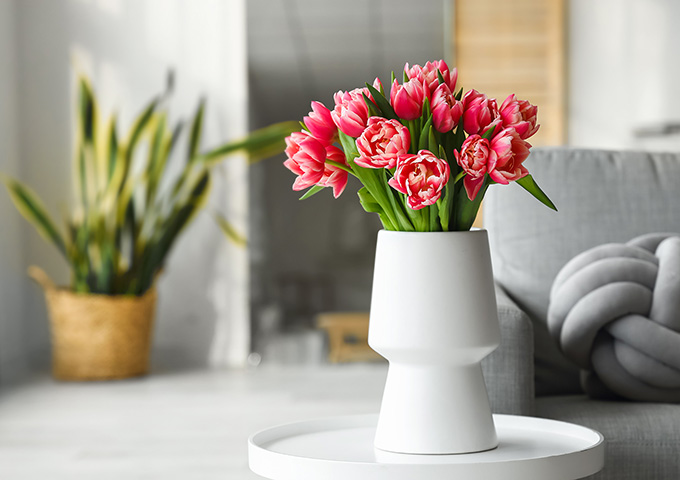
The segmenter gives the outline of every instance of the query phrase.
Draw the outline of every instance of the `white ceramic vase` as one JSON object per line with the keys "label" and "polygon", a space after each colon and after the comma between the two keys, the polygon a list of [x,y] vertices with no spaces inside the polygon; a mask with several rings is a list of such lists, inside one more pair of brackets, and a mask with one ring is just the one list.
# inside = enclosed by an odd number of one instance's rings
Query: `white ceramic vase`
{"label": "white ceramic vase", "polygon": [[495,448],[498,443],[480,362],[500,344],[500,335],[487,233],[483,230],[459,232],[396,232],[382,230],[378,234],[369,328],[369,345],[390,362],[375,439],[375,448],[398,453],[421,454],[452,454],[476,452]]}

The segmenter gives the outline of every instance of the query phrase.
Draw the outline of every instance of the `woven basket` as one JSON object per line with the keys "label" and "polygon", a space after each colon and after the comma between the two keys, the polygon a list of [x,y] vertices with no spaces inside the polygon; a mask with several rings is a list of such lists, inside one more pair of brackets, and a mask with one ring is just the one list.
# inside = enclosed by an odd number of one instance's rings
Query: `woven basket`
{"label": "woven basket", "polygon": [[50,322],[52,343],[53,375],[57,380],[77,381],[119,379],[143,375],[148,372],[150,345],[157,294],[154,286],[142,296],[123,295],[117,296],[75,293],[56,286],[42,270],[36,267],[29,267],[29,275],[44,289]]}

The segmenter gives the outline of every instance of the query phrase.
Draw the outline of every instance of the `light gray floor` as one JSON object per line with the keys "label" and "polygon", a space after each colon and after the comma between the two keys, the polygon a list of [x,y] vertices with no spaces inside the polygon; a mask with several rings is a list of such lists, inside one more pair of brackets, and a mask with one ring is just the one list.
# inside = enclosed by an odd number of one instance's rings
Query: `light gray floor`
{"label": "light gray floor", "polygon": [[39,379],[14,388],[0,391],[0,480],[153,479],[218,479],[235,480],[260,478],[249,472],[247,465],[247,437],[256,431],[273,425],[312,418],[346,414],[378,413],[387,366],[378,364],[276,368],[271,366],[248,371],[204,371],[158,374],[136,380],[96,383],[58,383],[48,378]]}

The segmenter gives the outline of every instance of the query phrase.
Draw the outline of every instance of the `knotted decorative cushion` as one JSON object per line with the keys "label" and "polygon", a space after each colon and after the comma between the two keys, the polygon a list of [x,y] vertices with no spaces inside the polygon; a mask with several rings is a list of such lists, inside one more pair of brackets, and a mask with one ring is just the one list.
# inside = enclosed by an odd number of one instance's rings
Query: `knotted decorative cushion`
{"label": "knotted decorative cushion", "polygon": [[588,394],[595,397],[610,397],[614,394],[632,400],[656,402],[680,402],[680,234],[648,234],[634,239],[625,244],[608,244],[599,246],[578,255],[565,265],[556,278],[552,287],[548,315],[548,327],[564,354],[582,369],[582,385]]}

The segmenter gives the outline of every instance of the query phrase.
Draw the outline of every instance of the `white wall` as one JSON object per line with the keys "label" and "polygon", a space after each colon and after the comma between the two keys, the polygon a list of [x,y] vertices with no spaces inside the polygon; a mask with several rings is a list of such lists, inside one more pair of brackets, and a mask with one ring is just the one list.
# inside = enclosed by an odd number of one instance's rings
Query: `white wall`
{"label": "white wall", "polygon": [[[163,87],[167,68],[176,69],[176,90],[170,107],[175,118],[191,116],[202,94],[208,99],[203,145],[210,147],[245,133],[247,125],[247,91],[244,0],[36,0],[15,3],[18,82],[18,133],[21,167],[19,176],[41,194],[53,214],[58,216],[68,208],[70,195],[74,67],[89,73],[106,111],[116,107],[122,129],[128,128],[132,117]],[[247,303],[246,252],[227,243],[208,214],[203,213],[175,246],[160,282],[160,297],[154,348],[154,364],[159,369],[172,364],[181,366],[206,364],[211,352],[215,363],[242,362],[247,352]],[[209,209],[226,211],[241,228],[246,229],[246,172],[244,159],[233,159],[216,173]],[[24,322],[27,348],[33,358],[47,358],[49,340],[43,301],[37,287],[26,290]],[[38,264],[61,283],[68,283],[68,271],[60,256],[31,230],[24,244],[23,265]],[[11,232],[16,232],[17,215],[8,210],[3,198],[1,220],[12,222]],[[12,311],[21,312],[21,299],[10,300]],[[0,76],[0,88],[6,83]],[[9,31],[1,28],[3,37]]]}
{"label": "white wall", "polygon": [[680,42],[680,2],[672,0],[571,0],[569,20],[569,144],[575,146],[610,148],[680,150],[680,136],[642,139],[633,135],[636,129],[669,121],[680,122],[680,58],[677,53]]}
{"label": "white wall", "polygon": [[[0,191],[0,384],[5,383],[20,375],[26,368],[26,359],[23,346],[25,340],[23,327],[24,293],[28,286],[22,261],[25,230],[18,216],[14,214],[14,208],[4,191]],[[16,8],[14,0],[0,2],[0,81],[0,172],[13,176],[19,175],[20,167],[18,159],[17,126],[15,32],[14,23]]]}

